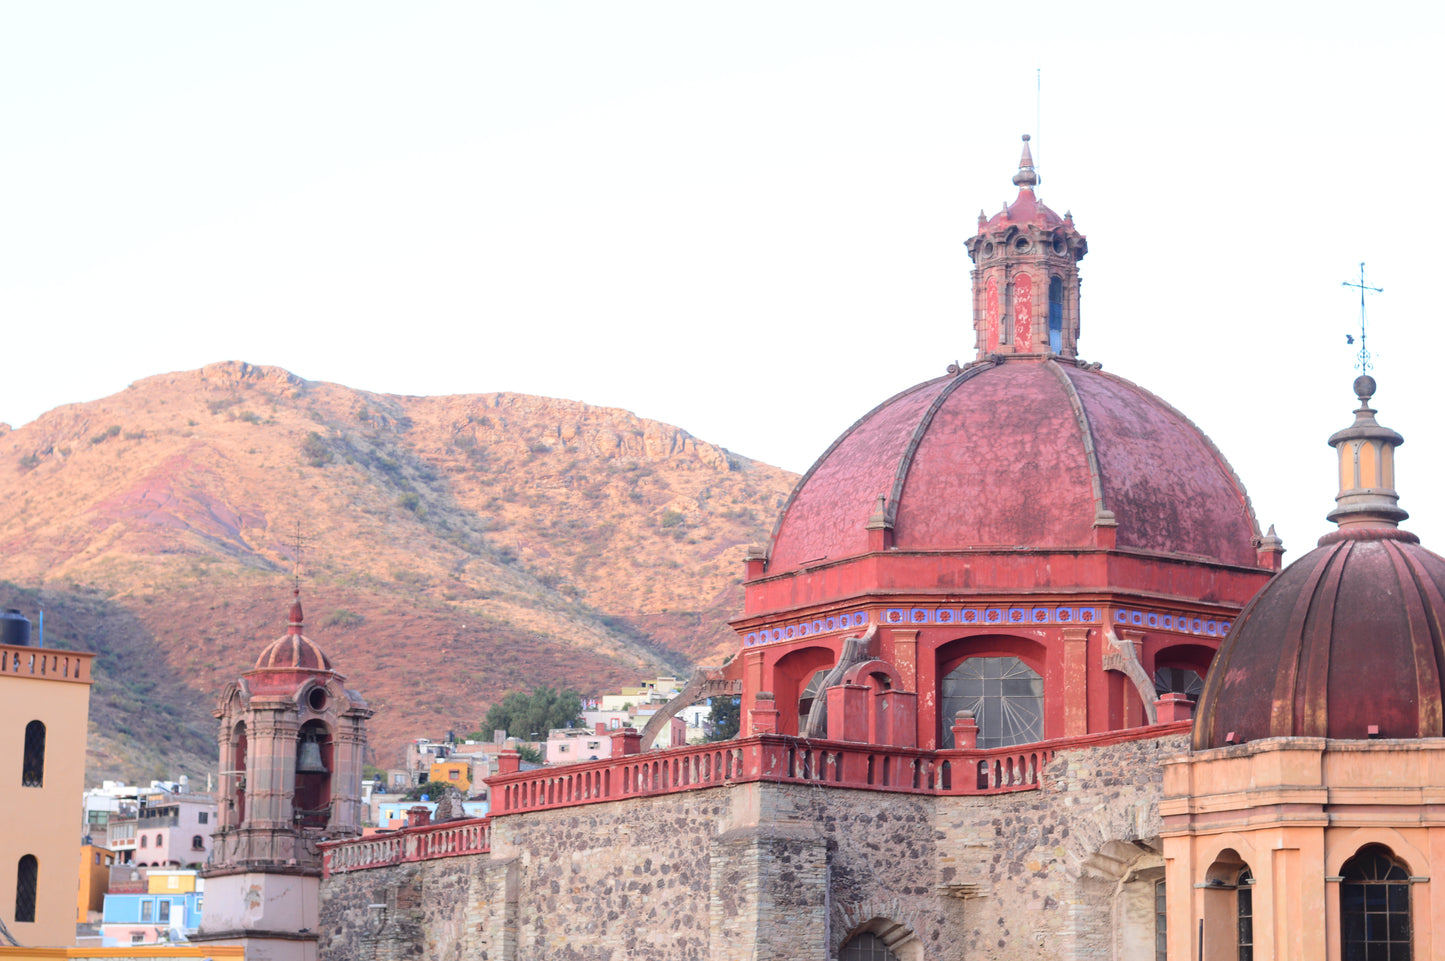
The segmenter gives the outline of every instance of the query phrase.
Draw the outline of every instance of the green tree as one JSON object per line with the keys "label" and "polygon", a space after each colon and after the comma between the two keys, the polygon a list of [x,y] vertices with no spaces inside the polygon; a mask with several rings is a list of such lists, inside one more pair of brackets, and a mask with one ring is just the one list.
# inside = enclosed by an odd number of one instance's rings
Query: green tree
{"label": "green tree", "polygon": [[534,733],[540,738],[545,738],[551,729],[565,727],[578,721],[581,714],[581,696],[575,689],[558,690],[544,685],[536,688],[530,694],[519,691],[511,691],[489,709],[483,725],[484,731],[505,730],[509,736],[530,740]]}
{"label": "green tree", "polygon": [[402,799],[406,801],[419,801],[422,795],[427,795],[430,801],[437,801],[447,792],[453,790],[456,786],[449,783],[430,780],[422,784],[414,787],[403,794]]}
{"label": "green tree", "polygon": [[711,709],[709,720],[711,730],[707,737],[707,741],[720,741],[732,739],[737,736],[740,726],[740,697],[734,695],[710,698],[709,703]]}

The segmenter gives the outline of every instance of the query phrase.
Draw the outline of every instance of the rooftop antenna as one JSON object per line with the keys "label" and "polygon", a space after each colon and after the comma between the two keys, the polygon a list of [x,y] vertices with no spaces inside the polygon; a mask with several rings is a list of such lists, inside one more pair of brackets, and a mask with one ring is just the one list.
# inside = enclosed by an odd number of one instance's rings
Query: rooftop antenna
{"label": "rooftop antenna", "polygon": [[[1360,292],[1360,322],[1359,351],[1357,356],[1356,367],[1364,374],[1368,374],[1372,368],[1371,357],[1366,345],[1366,302],[1365,297],[1368,292],[1383,293],[1383,288],[1368,286],[1365,280],[1365,263],[1361,261],[1359,281],[1355,282],[1348,281],[1342,282],[1342,286],[1357,288]],[[1354,344],[1354,339],[1352,335],[1346,334],[1347,344]]]}

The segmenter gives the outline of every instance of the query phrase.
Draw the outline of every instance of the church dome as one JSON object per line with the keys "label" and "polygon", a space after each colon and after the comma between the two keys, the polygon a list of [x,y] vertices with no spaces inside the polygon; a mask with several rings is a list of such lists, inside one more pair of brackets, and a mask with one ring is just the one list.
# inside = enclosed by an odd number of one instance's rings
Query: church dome
{"label": "church dome", "polygon": [[1193,744],[1199,750],[1268,737],[1308,736],[1340,739],[1441,737],[1445,702],[1445,560],[1420,546],[1417,537],[1395,527],[1404,516],[1393,488],[1393,449],[1402,442],[1398,434],[1377,424],[1367,403],[1375,388],[1372,378],[1362,376],[1355,384],[1361,402],[1354,424],[1329,439],[1339,452],[1342,488],[1330,516],[1341,526],[1273,579],[1238,617],[1212,665],[1196,716]]}
{"label": "church dome", "polygon": [[937,551],[968,549],[1066,549],[1098,547],[1097,528],[1114,528],[1114,546],[1257,568],[1257,526],[1246,492],[1221,454],[1196,426],[1165,402],[1130,381],[1054,354],[995,354],[956,373],[917,385],[884,402],[841,435],[796,485],[775,530],[767,563],[770,574],[867,552],[869,528],[889,528],[894,550]]}
{"label": "church dome", "polygon": [[287,632],[264,649],[255,663],[255,669],[278,669],[328,671],[333,670],[331,662],[319,646],[302,634],[303,614],[298,591],[291,607]]}

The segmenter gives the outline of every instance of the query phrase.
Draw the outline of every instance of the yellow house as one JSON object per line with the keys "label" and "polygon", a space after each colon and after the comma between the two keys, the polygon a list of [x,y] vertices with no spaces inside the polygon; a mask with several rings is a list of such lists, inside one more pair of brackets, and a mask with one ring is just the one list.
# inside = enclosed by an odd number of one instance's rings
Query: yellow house
{"label": "yellow house", "polygon": [[471,764],[469,760],[446,760],[433,763],[430,768],[429,780],[448,783],[457,787],[464,795],[470,793],[471,779]]}
{"label": "yellow house", "polygon": [[167,870],[152,868],[147,872],[148,894],[168,894],[189,893],[197,890],[199,872],[192,869],[183,869]]}
{"label": "yellow house", "polygon": [[93,654],[30,646],[30,622],[15,611],[0,613],[0,747],[0,807],[13,829],[0,832],[0,916],[16,941],[29,945],[74,945],[78,879],[76,869],[81,857],[80,808],[84,783],[84,762]]}
{"label": "yellow house", "polygon": [[84,843],[80,848],[77,923],[87,923],[89,912],[103,910],[104,896],[107,892],[110,868],[115,859],[115,854],[105,847]]}

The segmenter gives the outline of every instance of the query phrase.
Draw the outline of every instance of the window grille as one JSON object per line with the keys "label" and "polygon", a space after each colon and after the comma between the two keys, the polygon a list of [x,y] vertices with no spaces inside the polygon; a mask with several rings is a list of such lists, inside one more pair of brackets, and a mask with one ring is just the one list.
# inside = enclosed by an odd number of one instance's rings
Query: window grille
{"label": "window grille", "polygon": [[1238,926],[1238,961],[1253,961],[1253,923],[1252,892],[1253,878],[1247,867],[1238,875],[1236,894],[1236,899]]}
{"label": "window grille", "polygon": [[888,948],[880,938],[869,932],[863,932],[850,939],[843,947],[839,954],[839,961],[898,961],[897,957]]}
{"label": "window grille", "polygon": [[1040,741],[1043,736],[1043,679],[1017,657],[976,657],[967,659],[946,676],[942,685],[942,717],[946,720],[941,733],[945,749],[954,747],[950,720],[961,710],[972,710],[979,727],[977,748],[1004,747]]}
{"label": "window grille", "polygon": [[1340,891],[1343,961],[1408,961],[1412,958],[1409,874],[1402,864],[1393,858],[1389,849],[1379,845],[1367,845],[1343,865]]}
{"label": "window grille", "polygon": [[14,919],[18,922],[34,922],[38,887],[38,861],[34,855],[24,855],[18,862]]}
{"label": "window grille", "polygon": [[22,787],[43,787],[44,773],[46,728],[40,720],[33,720],[26,725],[25,734],[23,760]]}

